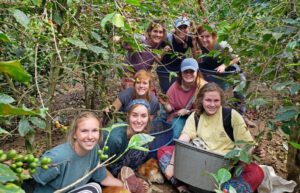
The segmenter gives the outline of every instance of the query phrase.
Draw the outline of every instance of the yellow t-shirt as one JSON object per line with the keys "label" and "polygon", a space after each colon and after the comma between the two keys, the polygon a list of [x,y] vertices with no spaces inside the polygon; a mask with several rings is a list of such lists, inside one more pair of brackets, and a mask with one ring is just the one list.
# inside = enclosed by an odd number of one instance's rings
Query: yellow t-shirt
{"label": "yellow t-shirt", "polygon": [[[219,108],[217,112],[213,115],[208,116],[206,113],[201,114],[198,125],[198,129],[196,130],[196,126],[194,118],[194,112],[189,116],[185,124],[184,128],[182,132],[188,135],[192,139],[198,137],[202,139],[207,145],[210,151],[224,155],[236,147],[233,142],[227,134],[223,126],[222,109],[223,108]],[[254,141],[250,133],[247,129],[246,125],[242,116],[236,111],[233,108],[232,111],[231,122],[233,130],[233,133],[235,141],[242,140],[248,142],[252,142]]]}

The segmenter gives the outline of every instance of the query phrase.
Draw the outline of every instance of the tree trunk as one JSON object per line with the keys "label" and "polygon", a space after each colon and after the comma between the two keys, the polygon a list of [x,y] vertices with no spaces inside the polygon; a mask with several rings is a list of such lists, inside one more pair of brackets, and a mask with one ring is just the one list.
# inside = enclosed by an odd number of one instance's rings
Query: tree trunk
{"label": "tree trunk", "polygon": [[[297,184],[297,188],[296,186],[295,192],[297,192],[297,190],[300,190],[300,150],[295,148],[290,145],[289,144],[289,148],[287,162],[287,168],[288,174],[287,179],[290,180],[294,180]],[[290,141],[300,144],[300,129],[294,126],[291,130]]]}

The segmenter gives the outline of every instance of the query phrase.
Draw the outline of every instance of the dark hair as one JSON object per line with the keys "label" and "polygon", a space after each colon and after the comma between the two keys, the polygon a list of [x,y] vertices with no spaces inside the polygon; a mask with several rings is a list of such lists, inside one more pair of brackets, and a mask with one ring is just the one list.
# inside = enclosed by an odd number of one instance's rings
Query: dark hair
{"label": "dark hair", "polygon": [[146,35],[147,38],[149,38],[149,33],[156,27],[158,26],[156,25],[160,25],[163,29],[163,35],[164,33],[163,38],[163,40],[166,39],[167,33],[166,27],[163,21],[159,20],[154,20],[150,22],[146,30],[147,34]]}
{"label": "dark hair", "polygon": [[195,108],[195,112],[197,115],[201,115],[205,111],[203,107],[203,103],[204,95],[205,93],[210,92],[216,91],[220,94],[221,100],[221,105],[224,105],[225,100],[224,97],[224,93],[222,89],[215,83],[211,82],[213,83],[208,83],[203,86],[199,92],[196,98],[195,104],[196,110]]}
{"label": "dark hair", "polygon": [[[130,115],[135,108],[139,106],[145,106],[141,104],[134,104],[134,106],[133,104],[127,112],[127,123],[129,123],[129,119]],[[148,130],[150,122],[150,111],[151,110],[147,109],[148,117],[148,121],[146,126],[143,131],[143,133],[148,133]]]}

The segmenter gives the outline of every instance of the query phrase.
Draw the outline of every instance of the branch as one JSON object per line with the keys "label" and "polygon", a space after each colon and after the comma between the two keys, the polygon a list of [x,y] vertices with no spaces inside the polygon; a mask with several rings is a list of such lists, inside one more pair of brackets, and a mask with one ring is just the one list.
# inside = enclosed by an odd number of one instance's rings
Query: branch
{"label": "branch", "polygon": [[[113,156],[109,158],[105,161],[102,163],[99,162],[97,166],[84,176],[81,178],[77,180],[71,184],[61,189],[55,191],[54,193],[62,193],[68,190],[76,185],[86,178],[88,177],[98,169],[101,167],[108,165],[109,163],[108,162],[116,156],[114,154]],[[106,164],[107,162],[108,164]]]}

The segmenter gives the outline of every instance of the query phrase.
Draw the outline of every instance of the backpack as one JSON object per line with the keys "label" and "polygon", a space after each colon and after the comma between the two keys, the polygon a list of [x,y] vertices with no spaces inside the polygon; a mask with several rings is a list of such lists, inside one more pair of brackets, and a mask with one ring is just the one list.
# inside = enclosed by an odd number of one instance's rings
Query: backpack
{"label": "backpack", "polygon": [[[231,114],[232,116],[231,110],[230,108],[226,108],[222,107],[222,111],[223,125],[224,128],[226,133],[233,142],[234,142],[233,128],[231,122]],[[200,116],[196,113],[194,113],[194,118],[196,125],[196,130],[198,127]]]}

